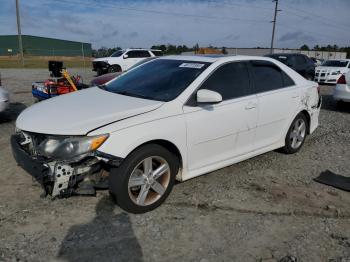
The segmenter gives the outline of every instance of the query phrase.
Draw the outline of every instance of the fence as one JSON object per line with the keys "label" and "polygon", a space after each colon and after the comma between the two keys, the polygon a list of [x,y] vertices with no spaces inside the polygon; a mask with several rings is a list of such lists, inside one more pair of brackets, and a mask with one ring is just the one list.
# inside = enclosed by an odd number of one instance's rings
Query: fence
{"label": "fence", "polygon": [[[308,51],[296,49],[274,49],[274,53],[301,53],[307,55],[311,57],[328,60],[329,59],[346,59],[347,55],[347,52],[319,51],[312,50]],[[258,56],[262,56],[266,55],[270,53],[270,49],[266,48],[226,48],[226,53],[229,55],[245,55]],[[185,52],[181,54],[184,55],[191,55],[195,53],[196,52]],[[216,49],[221,51],[223,49]]]}

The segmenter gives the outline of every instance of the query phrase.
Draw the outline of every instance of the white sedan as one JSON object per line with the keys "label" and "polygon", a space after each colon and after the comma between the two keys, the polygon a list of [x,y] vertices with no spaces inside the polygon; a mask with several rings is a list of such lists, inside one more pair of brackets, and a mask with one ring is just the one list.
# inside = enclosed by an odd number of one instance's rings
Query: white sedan
{"label": "white sedan", "polygon": [[336,84],[341,75],[346,73],[350,71],[350,59],[343,59],[339,60],[333,59],[335,60],[328,60],[324,62],[321,66],[318,66],[315,70],[315,81],[319,83],[330,84]]}
{"label": "white sedan", "polygon": [[344,74],[338,79],[337,84],[334,90],[333,95],[334,100],[338,101],[339,102],[350,102],[350,72],[346,73],[348,74]]}
{"label": "white sedan", "polygon": [[79,181],[96,180],[95,172],[109,171],[109,190],[121,207],[129,212],[142,213],[156,208],[166,199],[173,187],[175,180],[184,181],[279,148],[290,154],[298,152],[304,143],[306,136],[314,132],[317,127],[321,102],[317,83],[309,81],[285,65],[271,58],[242,56],[226,57],[184,56],[171,56],[153,60],[131,70],[103,86],[95,87],[55,98],[33,105],[21,113],[16,122],[17,132],[11,138],[14,157],[25,170],[39,178],[51,196],[67,196],[79,187]]}

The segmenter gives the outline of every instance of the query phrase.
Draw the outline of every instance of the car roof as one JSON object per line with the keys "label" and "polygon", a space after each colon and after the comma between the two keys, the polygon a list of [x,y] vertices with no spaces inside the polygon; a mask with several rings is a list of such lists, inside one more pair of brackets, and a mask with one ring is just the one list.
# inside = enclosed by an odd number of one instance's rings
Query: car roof
{"label": "car roof", "polygon": [[274,59],[267,57],[257,56],[253,56],[233,55],[172,55],[168,56],[164,56],[158,59],[163,59],[182,60],[198,62],[205,62],[212,63],[222,61],[222,62],[229,61],[253,60],[255,60],[275,61]]}

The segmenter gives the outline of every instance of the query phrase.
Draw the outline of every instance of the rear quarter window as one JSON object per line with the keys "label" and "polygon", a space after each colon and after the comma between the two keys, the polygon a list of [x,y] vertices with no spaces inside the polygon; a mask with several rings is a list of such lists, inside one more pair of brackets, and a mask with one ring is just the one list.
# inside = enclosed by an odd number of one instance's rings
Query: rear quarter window
{"label": "rear quarter window", "polygon": [[152,51],[154,50],[150,51],[156,56],[163,56],[163,53],[160,51]]}

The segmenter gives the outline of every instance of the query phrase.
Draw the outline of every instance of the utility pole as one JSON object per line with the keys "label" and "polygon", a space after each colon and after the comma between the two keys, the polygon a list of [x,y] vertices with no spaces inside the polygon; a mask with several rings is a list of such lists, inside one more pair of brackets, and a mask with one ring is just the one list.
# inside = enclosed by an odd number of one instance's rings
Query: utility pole
{"label": "utility pole", "polygon": [[274,3],[275,1],[275,3],[274,20],[270,22],[274,23],[273,24],[272,38],[271,41],[270,54],[274,53],[273,52],[274,45],[275,29],[276,24],[277,12],[281,11],[282,10],[278,10],[278,1],[280,0],[273,0]]}
{"label": "utility pole", "polygon": [[20,21],[19,4],[19,0],[16,0],[16,10],[17,22],[18,36],[18,40],[19,50],[22,66],[24,66],[24,62],[23,49],[22,41],[21,26]]}

